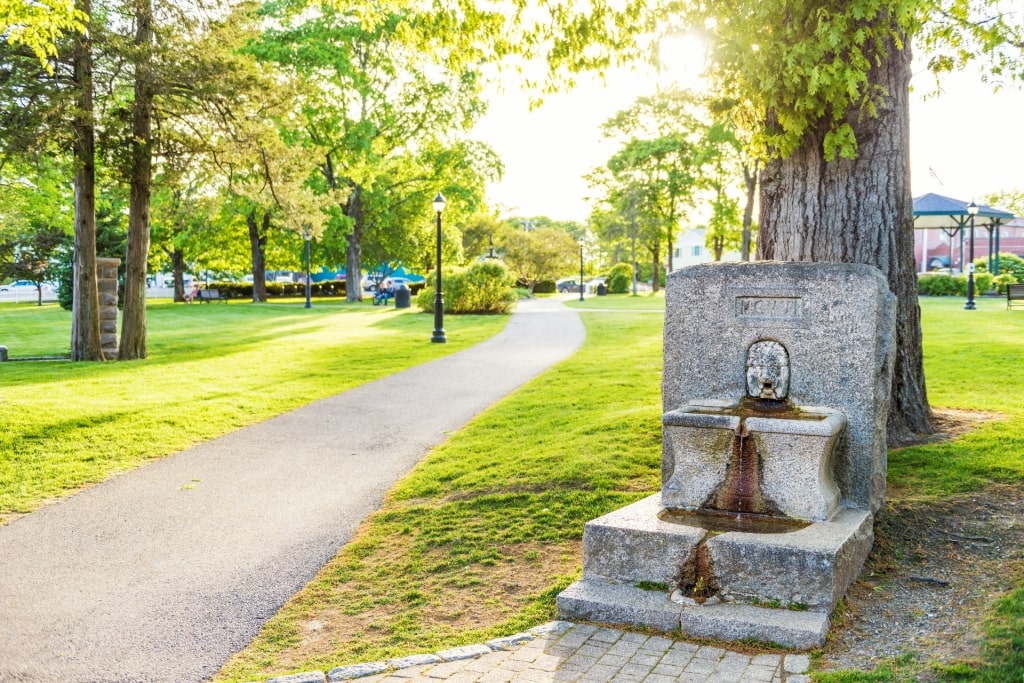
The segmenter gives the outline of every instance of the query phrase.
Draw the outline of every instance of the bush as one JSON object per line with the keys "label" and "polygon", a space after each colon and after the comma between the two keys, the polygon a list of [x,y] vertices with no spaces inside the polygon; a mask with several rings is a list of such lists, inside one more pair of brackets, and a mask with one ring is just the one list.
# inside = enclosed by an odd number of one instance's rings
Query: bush
{"label": "bush", "polygon": [[553,280],[543,280],[534,285],[533,292],[536,294],[546,294],[555,293],[557,290],[556,282]]}
{"label": "bush", "polygon": [[1008,274],[1014,277],[1016,282],[1024,282],[1024,259],[1016,255],[1008,253],[999,253],[999,271],[1000,275]]}
{"label": "bush", "polygon": [[633,273],[633,269],[631,265],[626,263],[619,263],[611,268],[608,283],[610,293],[617,294],[628,293],[631,284]]}
{"label": "bush", "polygon": [[[975,290],[975,295],[987,293],[992,289],[994,277],[990,273],[984,272],[975,272],[974,276]],[[966,293],[966,281],[967,275],[962,276],[965,280],[964,290]]]}
{"label": "bush", "polygon": [[1005,295],[1007,291],[1007,285],[1019,282],[1013,273],[1002,273],[995,278],[996,289],[999,294]]}
{"label": "bush", "polygon": [[[476,262],[467,269],[460,269],[444,274],[443,283],[444,312],[455,314],[473,314],[508,313],[519,297],[514,287],[515,281],[505,266],[498,261]],[[427,287],[417,296],[416,303],[423,312],[433,312],[435,293],[432,287]]]}
{"label": "bush", "polygon": [[937,296],[951,296],[959,294],[959,284],[956,277],[948,274],[940,273],[919,274],[918,283],[918,291],[919,295]]}

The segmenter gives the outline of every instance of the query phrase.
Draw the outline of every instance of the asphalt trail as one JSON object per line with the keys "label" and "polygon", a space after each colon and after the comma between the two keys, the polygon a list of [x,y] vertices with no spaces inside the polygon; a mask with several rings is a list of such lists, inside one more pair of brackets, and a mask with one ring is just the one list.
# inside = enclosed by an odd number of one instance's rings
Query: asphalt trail
{"label": "asphalt trail", "polygon": [[582,344],[585,332],[577,314],[554,299],[522,302],[503,333],[475,347],[318,402],[147,465],[0,527],[0,681],[89,683],[205,681],[257,634],[262,625],[349,540],[362,519],[379,507],[386,491],[449,433],[545,369],[572,354]]}

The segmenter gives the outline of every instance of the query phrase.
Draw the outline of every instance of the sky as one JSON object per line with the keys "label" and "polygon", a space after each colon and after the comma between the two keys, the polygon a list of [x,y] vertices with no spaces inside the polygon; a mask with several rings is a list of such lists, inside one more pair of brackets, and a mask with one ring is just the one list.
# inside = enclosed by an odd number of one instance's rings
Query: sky
{"label": "sky", "polygon": [[[489,187],[488,198],[506,216],[547,216],[554,219],[585,221],[590,214],[589,190],[582,176],[606,161],[617,150],[615,145],[601,139],[599,125],[639,97],[654,92],[655,77],[647,71],[613,73],[604,85],[597,78],[583,79],[575,90],[549,97],[539,109],[529,111],[528,97],[511,87],[494,98],[486,118],[476,127],[476,135],[491,145],[502,158],[506,170],[502,181]],[[946,75],[941,95],[924,96],[933,90],[934,78],[923,70],[913,76],[911,100],[911,172],[913,196],[932,192],[968,201],[1005,189],[1024,189],[1024,91],[1012,88],[995,92],[974,73]],[[696,74],[685,68],[678,71],[678,80],[692,83]],[[683,48],[678,64],[693,63],[692,53]]]}

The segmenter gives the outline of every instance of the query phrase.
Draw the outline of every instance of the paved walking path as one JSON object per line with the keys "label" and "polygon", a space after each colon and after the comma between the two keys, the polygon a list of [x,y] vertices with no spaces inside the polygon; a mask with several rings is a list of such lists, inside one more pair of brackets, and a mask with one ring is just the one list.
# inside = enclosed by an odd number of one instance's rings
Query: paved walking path
{"label": "paved walking path", "polygon": [[809,683],[809,657],[801,654],[745,654],[721,648],[675,640],[662,636],[560,621],[545,624],[515,636],[430,654],[416,655],[400,659],[338,667],[327,672],[317,671],[267,679],[266,683],[339,683],[343,681],[358,683],[609,683]]}
{"label": "paved walking path", "polygon": [[501,334],[478,346],[335,396],[145,466],[0,527],[0,681],[122,682],[201,681],[213,675],[227,658],[245,646],[267,620],[347,542],[361,521],[380,506],[384,493],[445,436],[543,370],[572,354],[583,341],[584,331],[577,314],[553,299],[524,302]]}

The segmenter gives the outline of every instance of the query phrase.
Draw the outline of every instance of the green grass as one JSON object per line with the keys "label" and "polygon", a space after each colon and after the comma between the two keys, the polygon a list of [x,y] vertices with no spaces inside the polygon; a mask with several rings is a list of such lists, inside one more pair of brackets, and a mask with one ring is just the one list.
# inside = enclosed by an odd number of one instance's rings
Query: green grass
{"label": "green grass", "polygon": [[[72,363],[64,361],[10,362],[0,365],[0,508],[0,520],[36,509],[40,504],[127,469],[285,411],[476,343],[501,330],[508,317],[446,317],[449,344],[430,344],[432,318],[414,312],[372,307],[368,304],[319,304],[308,310],[297,304],[175,305],[167,302],[151,304],[148,310],[148,360],[132,362]],[[10,348],[11,357],[67,352],[71,315],[57,307],[11,306],[0,306],[0,343]]]}
{"label": "green grass", "polygon": [[603,296],[599,296],[592,294],[584,294],[584,301],[580,303],[578,292],[565,300],[566,305],[574,308],[640,311],[664,311],[665,304],[664,289],[656,293],[648,292],[641,292],[634,296],[630,293],[624,294],[610,294]]}
{"label": "green grass", "polygon": [[[382,510],[363,524],[354,541],[269,623],[253,644],[230,662],[217,680],[238,681],[429,651],[513,633],[555,616],[554,596],[579,574],[579,542],[585,521],[656,491],[660,483],[660,424],[661,316],[634,312],[662,307],[663,297],[588,297],[581,307],[608,310],[582,313],[588,334],[584,349],[490,409],[438,448],[390,492]],[[0,366],[0,422],[16,425],[15,436],[0,436],[1,468],[15,448],[33,453],[18,470],[22,479],[48,483],[72,466],[39,464],[49,460],[118,461],[117,449],[134,450],[150,441],[189,443],[207,436],[197,414],[225,414],[220,431],[247,424],[311,398],[315,392],[330,393],[440,352],[424,343],[432,325],[426,316],[365,307],[323,306],[306,311],[294,306],[156,306],[151,311],[151,360],[125,364],[13,363]],[[1001,417],[956,440],[890,452],[889,497],[895,501],[937,501],[995,483],[1024,481],[1024,311],[1006,311],[1003,301],[981,298],[977,312],[963,311],[963,299],[922,299],[926,374],[933,406],[998,413]],[[893,659],[868,672],[814,673],[816,681],[910,681],[923,670],[949,681],[1020,681],[1024,675],[1024,586],[995,599],[986,622],[987,641],[978,660],[941,666],[927,662],[927,653]],[[67,320],[46,309],[36,314],[55,317],[55,342],[29,322],[11,339],[9,311],[0,306],[0,344],[51,353],[65,345]],[[445,320],[453,345],[486,336],[501,326],[502,319],[452,317]],[[0,497],[10,485],[9,469],[0,469]],[[146,452],[118,468],[161,454]]]}

